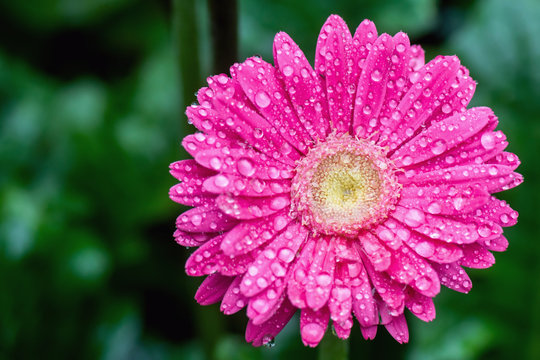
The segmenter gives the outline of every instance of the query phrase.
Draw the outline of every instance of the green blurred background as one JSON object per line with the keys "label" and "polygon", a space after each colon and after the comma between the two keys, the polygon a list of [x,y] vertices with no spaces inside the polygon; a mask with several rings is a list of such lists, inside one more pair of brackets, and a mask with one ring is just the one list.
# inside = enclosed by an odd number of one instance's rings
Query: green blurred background
{"label": "green blurred background", "polygon": [[[192,298],[200,280],[186,277],[183,264],[191,251],[176,245],[172,237],[175,217],[185,209],[168,199],[168,188],[176,182],[168,173],[168,164],[186,155],[179,147],[181,138],[191,131],[182,110],[196,99],[194,93],[214,71],[208,2],[204,1],[169,0],[0,0],[0,359],[269,359],[314,358],[317,351],[302,347],[296,319],[277,337],[274,348],[253,348],[244,342],[245,313],[229,317],[219,314],[218,306],[200,307]],[[521,214],[518,225],[505,232],[510,241],[509,251],[496,255],[497,264],[487,271],[469,271],[475,286],[468,296],[444,288],[435,301],[438,314],[434,323],[424,323],[408,315],[412,340],[406,345],[399,345],[381,328],[375,341],[364,342],[356,325],[350,339],[350,358],[457,359],[540,359],[540,208],[540,0],[511,0],[441,1],[429,0],[276,1],[238,0],[239,60],[256,54],[271,62],[273,34],[281,30],[290,33],[312,61],[319,29],[330,13],[340,14],[353,30],[364,17],[374,20],[380,32],[406,31],[414,42],[424,45],[428,60],[437,54],[457,54],[479,84],[473,104],[493,107],[510,141],[509,151],[519,154],[526,183],[501,195]]]}

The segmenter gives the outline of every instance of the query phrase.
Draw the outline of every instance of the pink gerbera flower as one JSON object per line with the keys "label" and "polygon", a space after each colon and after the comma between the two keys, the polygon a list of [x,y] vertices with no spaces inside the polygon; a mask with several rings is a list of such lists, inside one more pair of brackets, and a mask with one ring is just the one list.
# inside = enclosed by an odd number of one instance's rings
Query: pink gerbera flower
{"label": "pink gerbera flower", "polygon": [[342,18],[331,15],[320,32],[313,69],[299,48],[286,33],[277,33],[274,43],[274,66],[256,57],[231,67],[231,78],[223,74],[208,78],[208,87],[198,90],[198,105],[188,106],[187,115],[200,132],[186,137],[182,144],[194,159],[172,163],[171,172],[180,182],[169,191],[173,201],[194,207],[177,218],[175,238],[183,246],[198,247],[185,264],[190,276],[207,276],[194,298],[204,305],[221,301],[221,310],[228,315],[247,307],[246,340],[258,346],[271,340],[286,325],[296,311],[300,309],[300,329],[303,343],[315,347],[321,340],[331,319],[337,337],[348,338],[355,317],[365,338],[374,339],[379,323],[400,343],[409,341],[404,308],[426,322],[436,317],[432,298],[439,293],[441,284],[456,291],[469,292],[472,283],[462,267],[487,268],[495,262],[491,251],[504,251],[508,246],[501,227],[515,225],[518,214],[491,194],[519,185],[523,178],[513,170],[520,164],[516,155],[503,151],[508,144],[502,132],[494,130],[499,122],[489,107],[466,108],[475,90],[475,84],[456,56],[440,56],[424,65],[423,49],[410,43],[405,33],[378,35],[374,24],[365,19],[352,37]]}

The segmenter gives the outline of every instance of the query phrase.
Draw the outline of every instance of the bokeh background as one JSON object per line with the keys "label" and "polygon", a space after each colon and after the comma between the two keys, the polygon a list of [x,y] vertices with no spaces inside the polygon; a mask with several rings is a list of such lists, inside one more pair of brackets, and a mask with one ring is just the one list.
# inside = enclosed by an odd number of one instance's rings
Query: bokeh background
{"label": "bokeh background", "polygon": [[[276,339],[274,348],[253,348],[242,340],[246,319],[244,312],[229,317],[219,314],[218,306],[200,307],[192,298],[200,280],[186,277],[183,264],[191,251],[178,246],[172,238],[175,217],[185,209],[168,199],[168,188],[176,182],[168,173],[168,163],[186,156],[179,144],[182,137],[192,131],[182,110],[196,99],[194,93],[217,68],[211,39],[209,2],[189,0],[0,0],[0,359],[303,359],[316,358],[316,350],[303,348],[295,319]],[[496,255],[496,265],[487,271],[469,271],[475,285],[468,296],[444,288],[435,301],[438,315],[433,323],[424,323],[409,315],[410,344],[399,345],[381,328],[375,341],[365,342],[356,326],[350,340],[350,358],[407,359],[540,359],[540,87],[540,0],[474,0],[452,1],[418,0],[361,0],[341,1],[239,0],[224,19],[238,18],[238,60],[256,54],[271,62],[273,34],[281,30],[290,33],[312,61],[319,29],[330,13],[340,14],[353,30],[365,17],[374,20],[380,32],[407,31],[413,42],[423,44],[428,60],[439,54],[457,54],[479,84],[473,104],[493,107],[510,142],[509,150],[520,155],[525,184],[499,195],[521,213],[518,225],[505,232],[511,243],[507,252]],[[220,45],[226,60],[235,49]]]}

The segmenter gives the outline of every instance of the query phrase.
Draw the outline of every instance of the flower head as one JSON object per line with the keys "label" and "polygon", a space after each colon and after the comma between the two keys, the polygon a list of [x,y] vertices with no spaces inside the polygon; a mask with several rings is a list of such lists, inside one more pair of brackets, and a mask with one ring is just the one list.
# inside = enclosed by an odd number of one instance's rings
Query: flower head
{"label": "flower head", "polygon": [[523,178],[514,171],[520,162],[515,155],[504,151],[507,143],[502,131],[495,131],[498,120],[488,107],[466,109],[476,85],[455,56],[440,56],[425,64],[422,48],[410,44],[406,33],[378,35],[373,23],[365,19],[352,37],[343,19],[332,15],[322,28],[317,44],[314,69],[287,33],[277,33],[274,43],[274,66],[256,57],[231,67],[231,78],[223,74],[208,78],[208,86],[197,93],[199,105],[188,106],[187,115],[200,132],[186,137],[182,144],[194,159],[172,163],[170,172],[181,181],[170,190],[172,200],[194,207],[178,217],[175,238],[180,245],[198,247],[188,260],[185,271],[191,276],[206,276],[195,297],[203,305],[221,301],[221,310],[228,315],[247,307],[247,340],[257,346],[271,340],[299,309],[302,341],[309,346],[317,346],[331,320],[338,337],[348,338],[355,317],[365,338],[374,339],[378,325],[383,325],[398,342],[407,342],[408,332],[404,314],[405,308],[424,321],[432,321],[436,315],[432,299],[439,293],[441,284],[459,292],[468,292],[473,285],[462,267],[487,268],[495,262],[491,251],[504,251],[508,245],[501,227],[515,225],[518,214],[491,194],[517,186]]}

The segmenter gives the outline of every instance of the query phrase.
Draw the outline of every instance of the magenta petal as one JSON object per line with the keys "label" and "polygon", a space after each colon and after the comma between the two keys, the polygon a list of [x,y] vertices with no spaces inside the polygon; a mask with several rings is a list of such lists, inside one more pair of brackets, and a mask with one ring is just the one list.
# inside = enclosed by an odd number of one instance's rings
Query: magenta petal
{"label": "magenta petal", "polygon": [[[386,139],[389,135],[389,129],[394,129],[398,125],[393,123],[396,121],[392,118],[392,114],[400,101],[403,95],[407,90],[409,75],[411,68],[409,63],[413,55],[408,37],[404,32],[399,32],[393,37],[394,47],[393,54],[390,56],[391,64],[386,87],[385,100],[382,105],[379,116],[381,134],[372,134],[377,137],[382,136]],[[377,128],[369,128],[374,130]]]}
{"label": "magenta petal", "polygon": [[312,309],[316,311],[322,308],[327,302],[334,282],[335,258],[334,246],[331,237],[320,237],[311,239],[317,243],[313,254],[308,272],[308,277],[306,285],[306,301],[308,306]]}
{"label": "magenta petal", "polygon": [[266,155],[256,152],[250,149],[234,148],[230,148],[226,147],[221,149],[209,149],[199,151],[195,156],[196,161],[200,164],[206,167],[217,171],[239,175],[249,178],[253,177],[257,178],[270,180],[275,179],[288,179],[292,177],[291,168],[266,156]]}
{"label": "magenta petal", "polygon": [[226,215],[214,205],[210,205],[206,206],[202,206],[188,210],[179,216],[176,221],[176,225],[179,230],[187,232],[216,232],[229,230],[235,226],[236,220]]}
{"label": "magenta petal", "polygon": [[232,131],[256,149],[263,153],[270,154],[279,161],[289,165],[294,165],[294,160],[300,159],[300,154],[280,135],[268,121],[259,114],[244,93],[238,82],[223,75],[219,75],[209,79],[210,86],[214,89],[213,105],[222,115],[225,119],[226,124],[230,126]]}
{"label": "magenta petal", "polygon": [[274,42],[274,60],[276,68],[280,71],[282,80],[288,95],[300,121],[301,121],[313,139],[318,140],[324,140],[328,134],[329,130],[329,122],[328,107],[325,94],[322,90],[322,84],[320,79],[311,66],[298,46],[286,33],[281,32],[276,35]]}
{"label": "magenta petal", "polygon": [[289,206],[290,202],[290,194],[282,194],[271,197],[261,197],[257,198],[245,197],[237,197],[230,194],[223,194],[218,196],[215,202],[218,207],[227,215],[236,219],[247,220],[261,218],[265,218],[278,212]]}
{"label": "magenta petal", "polygon": [[473,108],[464,113],[458,114],[447,118],[430,126],[398,149],[391,157],[399,167],[405,167],[413,166],[438,156],[443,156],[446,151],[455,147],[465,140],[473,136],[483,129],[488,122],[492,111],[485,108]]}
{"label": "magenta petal", "polygon": [[208,192],[202,188],[202,180],[198,179],[180,183],[173,186],[169,191],[169,197],[174,201],[181,204],[188,206],[193,206],[210,205],[214,203],[216,196]]}
{"label": "magenta petal", "polygon": [[[396,121],[397,128],[391,129],[392,133],[389,140],[390,149],[395,149],[407,139],[414,135],[419,127],[427,120],[433,111],[440,106],[440,101],[439,97],[445,93],[451,86],[451,80],[458,70],[460,65],[457,57],[447,57],[439,56],[427,64],[417,72],[410,74],[411,82],[414,84],[403,97],[401,101],[392,114],[392,118]],[[381,145],[387,145],[385,142]]]}
{"label": "magenta petal", "polygon": [[409,65],[412,71],[417,71],[422,67],[424,66],[425,62],[425,56],[424,51],[420,45],[411,45],[410,49],[411,55],[409,62]]}
{"label": "magenta petal", "polygon": [[359,80],[354,104],[353,125],[353,134],[362,138],[371,133],[378,128],[378,118],[383,104],[387,101],[385,97],[390,70],[390,59],[395,46],[392,37],[387,34],[382,34],[375,42],[364,63],[364,67]]}
{"label": "magenta petal", "polygon": [[283,279],[279,279],[260,293],[250,298],[247,310],[247,315],[255,325],[260,325],[272,317],[284,299],[283,295],[285,288],[285,283]]}
{"label": "magenta petal", "polygon": [[290,144],[304,154],[308,146],[312,143],[312,139],[292,109],[288,98],[282,85],[277,77],[276,69],[271,65],[258,58],[250,58],[241,64],[235,64],[231,69],[231,74],[240,84],[246,95],[259,111],[278,131],[283,138],[287,140]]}
{"label": "magenta petal", "polygon": [[327,307],[324,307],[317,311],[307,308],[301,310],[300,325],[300,330],[303,343],[307,346],[314,347],[318,345],[325,333],[329,320],[329,312]]}
{"label": "magenta petal", "polygon": [[289,301],[285,300],[281,305],[272,318],[260,325],[256,325],[251,321],[248,322],[245,335],[246,341],[251,343],[255,346],[260,346],[273,341],[274,337],[281,331],[290,320],[296,311],[295,307],[291,305]]}
{"label": "magenta petal", "polygon": [[325,79],[324,84],[328,101],[328,107],[332,128],[340,132],[345,132],[349,131],[351,119],[352,101],[355,90],[357,78],[352,80],[349,75],[351,70],[348,66],[348,57],[347,48],[351,46],[352,38],[348,28],[344,21],[339,16],[331,15],[322,27],[317,43],[315,61],[315,70],[321,77]]}
{"label": "magenta petal", "polygon": [[350,315],[347,319],[341,322],[335,322],[333,323],[334,331],[337,337],[344,340],[349,338],[353,324],[353,320],[351,316]]}
{"label": "magenta petal", "polygon": [[468,293],[472,287],[472,283],[469,277],[463,268],[455,263],[447,264],[440,264],[432,263],[432,267],[436,270],[439,276],[441,283],[445,286],[451,289],[459,292]]}
{"label": "magenta petal", "polygon": [[229,277],[218,274],[211,274],[202,282],[197,291],[195,296],[195,300],[201,305],[208,305],[216,303],[222,300],[224,295],[234,279],[233,277]]}
{"label": "magenta petal", "polygon": [[504,236],[500,236],[500,237],[492,239],[481,239],[478,241],[478,245],[479,244],[486,248],[487,250],[499,252],[505,251],[508,247],[509,244],[507,239]]}
{"label": "magenta petal", "polygon": [[436,272],[432,268],[427,261],[412,252],[406,247],[402,247],[399,251],[394,252],[393,256],[392,263],[387,272],[392,280],[408,285],[425,296],[434,297],[440,292],[440,282]]}
{"label": "magenta petal", "polygon": [[277,194],[290,193],[290,180],[265,180],[257,178],[248,178],[238,175],[221,173],[217,175],[206,178],[203,184],[203,188],[207,191],[216,194],[230,193],[236,196],[259,197],[273,196]]}
{"label": "magenta petal", "polygon": [[364,252],[376,271],[383,271],[387,269],[390,265],[391,261],[391,254],[378,240],[373,234],[366,232],[359,236],[359,242]]}
{"label": "magenta petal", "polygon": [[397,313],[402,313],[404,308],[404,300],[405,296],[402,290],[403,285],[390,279],[390,278],[386,273],[375,271],[370,263],[363,258],[363,263],[377,292],[382,299],[391,309]]}
{"label": "magenta petal", "polygon": [[241,285],[242,293],[250,297],[257,294],[278,279],[284,279],[288,272],[289,266],[293,261],[298,250],[305,240],[307,235],[306,229],[299,224],[295,222],[292,223],[265,248],[250,267],[244,276]]}
{"label": "magenta petal", "polygon": [[221,245],[221,248],[225,254],[230,255],[244,254],[254,249],[258,248],[272,239],[291,222],[291,218],[283,213],[279,213],[269,218],[258,219],[246,221],[240,223],[226,234]]}
{"label": "magenta petal", "polygon": [[351,291],[349,287],[342,285],[337,285],[332,289],[328,303],[328,307],[330,311],[331,315],[331,319],[335,322],[340,323],[344,322],[351,317],[352,307],[352,300]]}
{"label": "magenta petal", "polygon": [[393,338],[401,344],[407,343],[409,339],[409,335],[408,328],[404,314],[401,314],[393,318],[389,322],[384,325],[387,330]]}
{"label": "magenta petal", "polygon": [[432,321],[435,317],[436,313],[434,304],[432,298],[421,294],[411,289],[407,292],[407,296],[405,300],[405,304],[408,309],[416,316],[420,319],[427,322]]}
{"label": "magenta petal", "polygon": [[191,276],[201,276],[215,273],[219,268],[219,258],[220,250],[219,246],[223,238],[223,235],[218,235],[201,246],[189,257],[185,265],[186,273]]}
{"label": "magenta petal", "polygon": [[361,333],[365,340],[372,340],[375,338],[377,331],[377,326],[375,325],[376,326],[362,327],[361,328]]}
{"label": "magenta petal", "polygon": [[195,179],[204,179],[209,176],[215,174],[215,172],[200,165],[196,161],[192,159],[188,159],[175,162],[170,165],[170,172],[176,179],[180,181],[185,182]]}
{"label": "magenta petal", "polygon": [[473,268],[482,269],[490,267],[495,263],[495,259],[492,253],[486,249],[481,245],[476,243],[463,246],[463,250],[464,256],[457,262],[462,266]]}
{"label": "magenta petal", "polygon": [[225,293],[221,304],[220,309],[224,314],[230,315],[235,313],[239,311],[247,305],[248,299],[244,296],[242,294],[240,290],[240,286],[241,277],[235,277],[233,281]]}
{"label": "magenta petal", "polygon": [[352,309],[356,318],[362,327],[370,327],[378,324],[379,320],[377,303],[374,298],[371,284],[367,272],[360,262],[356,263],[348,264],[346,272],[348,281],[349,285],[350,283],[352,299]]}
{"label": "magenta petal", "polygon": [[[196,134],[187,135],[182,141],[182,145],[187,152],[194,158],[200,152],[204,150],[211,150],[224,148],[228,148],[231,144],[230,140],[222,139],[214,135],[209,135],[202,133],[194,133]],[[211,169],[210,166],[206,168]]]}
{"label": "magenta petal", "polygon": [[489,202],[490,194],[482,188],[465,186],[461,187],[441,185],[442,186],[408,187],[402,188],[401,198],[398,204],[407,208],[414,208],[421,209],[424,213],[428,213],[434,215],[461,215],[464,213],[469,213]]}
{"label": "magenta petal", "polygon": [[298,257],[292,268],[292,274],[289,280],[287,290],[289,299],[293,305],[299,308],[304,308],[307,306],[306,299],[306,286],[308,279],[308,273],[311,260],[315,247],[315,243],[310,236],[307,240],[304,247],[302,248]]}
{"label": "magenta petal", "polygon": [[[211,108],[198,105],[191,105],[186,110],[186,115],[191,123],[200,131],[209,134],[218,136],[219,133],[225,134],[229,141],[234,142],[239,142],[244,139],[233,129],[235,128],[228,125],[225,118],[223,118],[219,112]],[[199,93],[204,92],[213,91],[207,88],[199,89]]]}
{"label": "magenta petal", "polygon": [[174,235],[175,241],[179,244],[186,247],[197,247],[203,244],[211,238],[215,237],[218,234],[206,233],[190,233],[178,230],[175,230]]}

